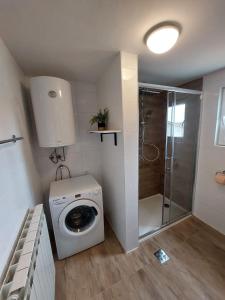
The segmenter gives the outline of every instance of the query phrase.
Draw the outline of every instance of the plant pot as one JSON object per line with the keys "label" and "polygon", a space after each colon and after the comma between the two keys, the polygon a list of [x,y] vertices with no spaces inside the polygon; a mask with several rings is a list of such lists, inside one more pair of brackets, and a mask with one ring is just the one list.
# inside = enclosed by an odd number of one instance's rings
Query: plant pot
{"label": "plant pot", "polygon": [[106,130],[106,124],[104,123],[98,123],[98,129],[99,131],[104,130]]}

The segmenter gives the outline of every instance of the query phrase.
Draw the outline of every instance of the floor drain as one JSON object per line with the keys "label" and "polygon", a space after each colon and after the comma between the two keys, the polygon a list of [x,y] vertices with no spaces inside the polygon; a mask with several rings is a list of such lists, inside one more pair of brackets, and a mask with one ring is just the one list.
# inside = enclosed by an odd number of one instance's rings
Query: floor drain
{"label": "floor drain", "polygon": [[157,250],[154,254],[154,255],[161,264],[162,264],[168,261],[170,258],[163,249],[161,249]]}

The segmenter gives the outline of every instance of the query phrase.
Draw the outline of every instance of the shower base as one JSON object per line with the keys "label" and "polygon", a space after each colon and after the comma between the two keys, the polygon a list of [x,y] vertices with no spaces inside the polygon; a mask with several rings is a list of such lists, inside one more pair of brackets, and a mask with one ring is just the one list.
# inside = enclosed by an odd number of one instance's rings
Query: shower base
{"label": "shower base", "polygon": [[[161,228],[162,222],[162,207],[163,195],[161,194],[158,194],[145,198],[139,200],[139,237],[145,235],[145,234],[153,232]],[[165,204],[169,204],[172,206],[171,209],[171,219],[175,220],[176,219],[180,216],[184,215],[188,212],[187,211],[172,201],[170,203],[169,199],[165,199]],[[165,207],[164,205],[164,223],[170,222],[169,221],[169,213],[170,207]]]}

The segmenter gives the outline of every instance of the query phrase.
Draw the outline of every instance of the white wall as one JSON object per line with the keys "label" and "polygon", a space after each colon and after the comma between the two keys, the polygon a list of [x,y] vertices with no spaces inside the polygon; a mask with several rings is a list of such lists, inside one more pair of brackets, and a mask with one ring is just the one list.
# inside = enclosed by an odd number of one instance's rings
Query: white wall
{"label": "white wall", "polygon": [[20,141],[15,144],[10,144],[0,145],[0,201],[1,205],[0,214],[0,277],[9,257],[13,245],[23,220],[28,207],[31,207],[42,200],[41,195],[39,177],[33,157],[28,129],[26,114],[27,104],[25,94],[24,77],[1,39],[0,41],[0,131],[0,140],[9,138],[14,134],[17,136],[23,136],[24,140]]}
{"label": "white wall", "polygon": [[[66,147],[66,161],[62,163],[65,164],[70,168],[72,176],[78,176],[88,173],[92,174],[101,184],[101,176],[100,155],[99,150],[100,142],[99,137],[88,133],[90,126],[89,121],[92,115],[96,113],[97,109],[96,88],[94,84],[92,84],[81,82],[72,82],[72,94],[76,127],[76,136],[77,134],[76,144]],[[58,165],[54,165],[49,159],[49,155],[52,150],[51,148],[42,148],[37,145],[35,147],[36,151],[36,155],[38,162],[38,167],[45,195],[45,200],[48,201],[49,185],[51,181],[54,181],[55,177],[55,172]]]}
{"label": "white wall", "polygon": [[214,181],[214,176],[217,170],[225,170],[225,148],[214,145],[218,101],[220,88],[225,86],[225,69],[208,75],[203,78],[203,105],[200,136],[199,156],[197,170],[196,188],[194,206],[194,214],[199,218],[219,231],[225,234],[225,186],[219,185]]}
{"label": "white wall", "polygon": [[[104,202],[104,212],[122,246],[125,248],[126,234],[125,200],[125,178],[123,154],[124,152],[124,143],[122,134],[118,134],[118,146],[114,146],[113,136],[109,135],[104,135],[104,141],[101,146],[101,158],[102,178]],[[103,108],[107,107],[110,111],[108,128],[123,129],[122,93],[121,70],[121,62],[119,54],[107,69],[100,79],[97,85],[97,96],[99,108]]]}
{"label": "white wall", "polygon": [[130,54],[122,52],[121,55],[122,79],[122,94],[123,116],[123,126],[124,148],[124,157],[125,179],[125,199],[126,221],[126,246],[125,250],[130,250],[136,248],[138,245],[138,172],[138,155],[139,139],[138,135],[139,129],[139,119],[138,96],[138,79],[137,72],[138,68],[137,55]]}
{"label": "white wall", "polygon": [[123,52],[116,56],[116,57],[101,77],[97,85],[97,96],[99,108],[108,108],[110,112],[109,119],[109,129],[121,129],[122,133],[118,135],[118,146],[114,146],[113,135],[104,136],[104,141],[101,146],[101,157],[102,177],[105,213],[116,235],[124,249],[128,251],[138,246],[138,156],[138,106],[137,93],[138,89],[137,84],[137,56]]}

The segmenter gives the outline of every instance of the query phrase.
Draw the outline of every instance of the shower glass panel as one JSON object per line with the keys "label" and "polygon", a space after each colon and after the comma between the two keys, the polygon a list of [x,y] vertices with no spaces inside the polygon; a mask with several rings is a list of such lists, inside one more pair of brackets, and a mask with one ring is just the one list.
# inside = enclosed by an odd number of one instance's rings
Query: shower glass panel
{"label": "shower glass panel", "polygon": [[200,92],[193,90],[184,89],[172,87],[143,84],[139,91],[139,236],[143,237],[158,230],[165,225],[170,224],[188,214],[192,211],[192,203],[194,183],[197,146],[200,111]]}
{"label": "shower glass panel", "polygon": [[[192,211],[192,201],[195,173],[195,169],[197,145],[200,111],[200,96],[194,94],[182,93],[168,92],[167,97],[167,125],[166,140],[165,163],[165,175],[164,190],[163,205],[162,224],[164,225],[173,222],[183,216]],[[169,207],[169,212],[165,207]]]}

